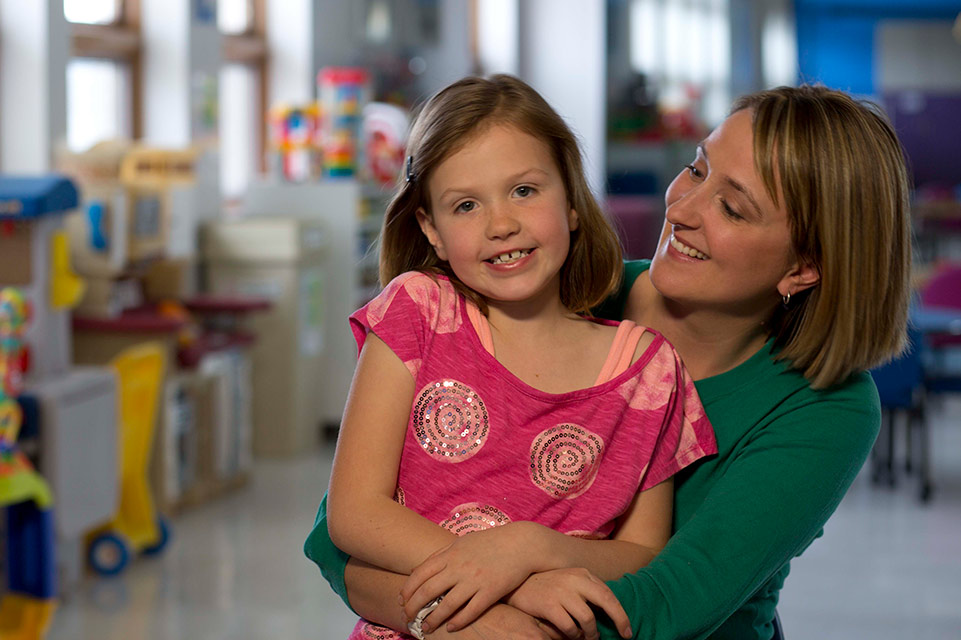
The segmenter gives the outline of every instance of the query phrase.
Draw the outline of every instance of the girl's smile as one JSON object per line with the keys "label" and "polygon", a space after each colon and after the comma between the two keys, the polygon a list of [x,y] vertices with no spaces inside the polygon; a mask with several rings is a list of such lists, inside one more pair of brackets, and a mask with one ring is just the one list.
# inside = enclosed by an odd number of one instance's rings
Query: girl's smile
{"label": "girl's smile", "polygon": [[557,299],[560,295],[560,272],[568,257],[571,231],[577,227],[577,213],[570,207],[560,172],[548,146],[538,139],[511,126],[496,124],[477,132],[458,150],[441,162],[429,177],[430,211],[418,210],[418,221],[439,258],[448,262],[456,275],[464,284],[484,297],[491,306]]}

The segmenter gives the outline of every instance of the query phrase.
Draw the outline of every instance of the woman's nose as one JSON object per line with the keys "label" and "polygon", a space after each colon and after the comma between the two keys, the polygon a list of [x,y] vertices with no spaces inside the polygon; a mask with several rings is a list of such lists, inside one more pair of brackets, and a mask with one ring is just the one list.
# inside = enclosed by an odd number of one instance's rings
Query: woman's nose
{"label": "woman's nose", "polygon": [[702,185],[687,185],[683,187],[677,184],[682,179],[678,178],[668,189],[666,201],[666,218],[669,223],[675,226],[694,227],[700,225],[700,218],[703,207],[707,206],[706,190],[698,188]]}

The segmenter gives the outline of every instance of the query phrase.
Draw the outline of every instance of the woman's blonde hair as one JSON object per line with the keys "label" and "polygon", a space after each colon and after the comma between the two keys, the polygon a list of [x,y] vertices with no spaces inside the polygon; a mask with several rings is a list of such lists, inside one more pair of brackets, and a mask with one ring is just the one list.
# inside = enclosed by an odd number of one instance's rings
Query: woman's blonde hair
{"label": "woman's blonde hair", "polygon": [[745,96],[734,102],[732,113],[746,109],[752,112],[755,166],[775,204],[782,195],[789,218],[793,244],[799,260],[816,268],[821,279],[816,286],[798,294],[776,312],[769,325],[782,359],[788,360],[819,389],[835,384],[854,372],[871,368],[902,352],[905,343],[910,293],[911,242],[908,178],[902,149],[890,123],[875,105],[855,100],[841,92],[818,86],[782,87]]}
{"label": "woman's blonde hair", "polygon": [[621,250],[618,237],[592,194],[585,180],[580,150],[576,138],[564,121],[536,91],[516,77],[495,74],[489,78],[467,77],[441,90],[428,100],[413,123],[408,144],[408,162],[397,191],[387,208],[381,234],[379,275],[382,286],[401,273],[413,270],[446,275],[458,290],[486,312],[486,304],[480,296],[462,284],[446,262],[439,259],[421,230],[415,215],[419,208],[431,213],[428,181],[433,171],[448,157],[470,142],[474,135],[493,125],[509,125],[542,141],[548,146],[560,172],[570,206],[577,212],[578,228],[571,232],[571,247],[561,271],[561,301],[571,311],[585,313],[604,299],[618,286],[622,273]]}

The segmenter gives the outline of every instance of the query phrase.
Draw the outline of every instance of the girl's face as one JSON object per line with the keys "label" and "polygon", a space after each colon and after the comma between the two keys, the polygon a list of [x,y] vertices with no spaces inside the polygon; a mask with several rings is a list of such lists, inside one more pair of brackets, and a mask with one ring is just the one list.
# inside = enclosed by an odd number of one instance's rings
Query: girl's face
{"label": "girl's face", "polygon": [[780,198],[780,206],[775,206],[754,166],[752,114],[744,109],[731,115],[699,145],[695,160],[676,177],[666,192],[666,218],[659,244],[650,268],[650,280],[660,294],[673,301],[702,309],[711,308],[741,317],[766,321],[784,293],[796,294],[818,282],[814,267],[800,264],[794,252],[784,200]]}
{"label": "girl's face", "polygon": [[421,208],[416,214],[421,227],[440,259],[447,261],[456,275],[464,284],[484,297],[491,306],[540,300],[545,296],[559,296],[560,271],[568,255],[571,231],[577,228],[577,214],[570,206],[560,173],[547,144],[511,126],[497,124],[484,128],[434,169],[427,183],[430,202],[430,214]]}

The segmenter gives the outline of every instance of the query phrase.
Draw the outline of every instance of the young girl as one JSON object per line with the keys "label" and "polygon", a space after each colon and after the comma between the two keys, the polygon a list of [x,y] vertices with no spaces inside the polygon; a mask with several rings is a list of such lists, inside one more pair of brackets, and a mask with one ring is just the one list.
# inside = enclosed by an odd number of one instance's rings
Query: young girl
{"label": "young girl", "polygon": [[[350,317],[361,352],[344,416],[329,488],[329,528],[334,544],[354,557],[411,577],[403,592],[409,610],[420,611],[409,630],[418,638],[459,610],[447,629],[460,628],[506,595],[530,599],[531,573],[582,566],[602,579],[613,579],[647,564],[667,542],[671,525],[672,475],[698,458],[716,451],[713,435],[691,381],[671,346],[658,334],[627,321],[619,324],[585,317],[618,283],[622,265],[617,239],[587,187],[575,138],[559,115],[529,86],[510,76],[462,79],[429,100],[412,127],[405,181],[388,208],[383,226],[380,277],[388,285],[376,299]],[[595,635],[589,601],[603,608],[630,635],[625,615],[602,583],[586,584],[574,601],[545,602],[542,616],[563,630]],[[405,637],[361,620],[351,637]]]}

